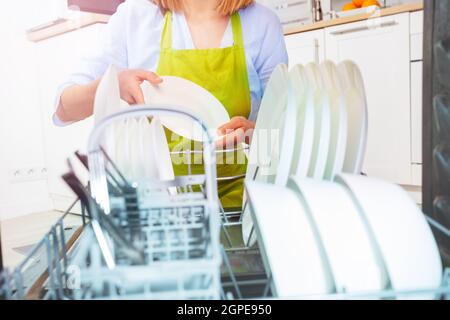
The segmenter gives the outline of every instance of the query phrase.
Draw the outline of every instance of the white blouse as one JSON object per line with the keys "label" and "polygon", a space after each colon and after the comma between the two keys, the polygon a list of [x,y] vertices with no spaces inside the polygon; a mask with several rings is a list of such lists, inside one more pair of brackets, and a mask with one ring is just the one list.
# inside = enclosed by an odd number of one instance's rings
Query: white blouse
{"label": "white blouse", "polygon": [[[102,41],[92,54],[83,58],[66,80],[59,88],[56,103],[57,107],[62,92],[66,87],[76,84],[87,84],[102,76],[111,63],[121,69],[143,69],[155,72],[158,64],[160,51],[160,42],[164,17],[160,10],[149,0],[129,0],[119,6],[117,11],[112,17],[102,33]],[[270,9],[255,3],[239,11],[242,26],[247,67],[251,97],[251,110],[250,119],[255,120],[257,115],[266,84],[274,68],[281,63],[287,64],[288,60],[282,28],[278,18]],[[194,49],[193,43],[187,23],[183,14],[173,13],[173,28],[172,45],[174,49]],[[230,22],[222,40],[221,47],[227,47],[233,45],[233,36]],[[55,114],[52,119],[56,125],[63,126],[71,123],[61,122]]]}

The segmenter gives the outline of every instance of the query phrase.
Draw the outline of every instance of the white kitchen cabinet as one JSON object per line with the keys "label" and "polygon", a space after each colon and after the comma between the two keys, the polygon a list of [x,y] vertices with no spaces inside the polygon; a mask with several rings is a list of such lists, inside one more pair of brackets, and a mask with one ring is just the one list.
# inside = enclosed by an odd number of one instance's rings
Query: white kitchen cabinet
{"label": "white kitchen cabinet", "polygon": [[411,61],[418,61],[423,59],[423,33],[417,33],[415,34],[411,34],[411,46],[410,44],[411,50]]}
{"label": "white kitchen cabinet", "polygon": [[321,29],[313,31],[295,34],[287,35],[285,39],[287,49],[289,58],[289,65],[293,66],[296,64],[301,64],[305,65],[311,62],[322,62],[325,58],[325,33],[324,29]]}
{"label": "white kitchen cabinet", "polygon": [[411,61],[418,61],[423,59],[423,24],[424,18],[423,11],[417,11],[410,14],[410,32],[411,42],[410,46],[411,50]]}
{"label": "white kitchen cabinet", "polygon": [[380,177],[396,183],[408,185],[412,183],[411,162],[411,116],[410,93],[410,32],[409,13],[403,13],[374,19],[327,28],[325,29],[326,58],[337,62],[349,59],[354,61],[360,68],[364,79],[368,102],[369,122],[368,142],[363,169],[369,176]]}
{"label": "white kitchen cabinet", "polygon": [[412,185],[417,186],[421,186],[422,182],[422,111],[423,69],[423,64],[421,60],[423,59],[423,11],[420,11],[411,13],[410,20],[411,48],[411,150],[412,172]]}
{"label": "white kitchen cabinet", "polygon": [[411,150],[412,172],[412,185],[421,185],[422,148],[422,74],[423,62],[418,61],[411,63]]}
{"label": "white kitchen cabinet", "polygon": [[418,164],[422,164],[422,71],[423,65],[421,61],[411,63],[411,115],[412,149],[412,156],[411,154],[412,163]]}

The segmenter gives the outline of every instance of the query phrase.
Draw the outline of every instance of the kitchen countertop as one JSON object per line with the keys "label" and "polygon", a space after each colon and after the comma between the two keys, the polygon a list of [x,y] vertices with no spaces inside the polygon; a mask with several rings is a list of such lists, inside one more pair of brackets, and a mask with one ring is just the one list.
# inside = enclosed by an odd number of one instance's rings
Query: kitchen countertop
{"label": "kitchen countertop", "polygon": [[359,14],[347,17],[338,18],[334,19],[321,21],[319,22],[292,28],[285,30],[285,35],[305,32],[348,23],[360,21],[372,18],[392,15],[407,12],[411,12],[423,10],[423,1],[420,1],[416,3],[410,3],[381,9],[379,13],[375,17],[373,13],[363,14]]}

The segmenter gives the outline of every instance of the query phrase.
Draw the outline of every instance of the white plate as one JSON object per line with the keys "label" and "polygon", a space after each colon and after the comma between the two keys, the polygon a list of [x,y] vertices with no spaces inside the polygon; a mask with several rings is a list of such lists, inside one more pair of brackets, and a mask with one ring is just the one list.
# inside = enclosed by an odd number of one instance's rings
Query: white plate
{"label": "white plate", "polygon": [[121,105],[120,92],[118,79],[117,70],[113,65],[110,65],[101,80],[97,88],[96,93],[94,100],[94,107],[93,111],[94,117],[94,122],[96,125],[107,116],[111,114],[119,111],[123,109]]}
{"label": "white plate", "polygon": [[[366,222],[374,236],[388,272],[393,290],[429,289],[436,288],[441,284],[442,270],[441,258],[435,240],[424,215],[406,192],[400,186],[373,178],[346,174],[341,174],[336,177],[337,182],[347,187],[353,195],[355,201],[365,215]],[[423,294],[412,298],[433,299],[434,295]]]}
{"label": "white plate", "polygon": [[154,117],[150,125],[152,132],[154,140],[153,148],[153,152],[158,169],[159,175],[159,179],[162,181],[167,181],[174,180],[175,177],[172,163],[170,154],[170,150],[167,141],[164,129],[159,118]]}
{"label": "white plate", "polygon": [[134,138],[137,145],[136,146],[136,153],[137,151],[136,158],[137,160],[135,164],[138,177],[145,178],[146,176],[146,170],[145,165],[146,165],[143,160],[144,158],[144,153],[147,148],[146,148],[144,140],[144,132],[146,127],[148,123],[148,119],[146,117],[136,118],[136,135],[138,135]]}
{"label": "white plate", "polygon": [[[285,115],[288,95],[289,77],[288,69],[286,65],[280,64],[274,70],[267,84],[266,89],[261,104],[256,122],[248,157],[248,163],[245,181],[257,181],[274,183],[279,159],[279,149],[283,126],[281,121]],[[247,206],[243,213],[242,222],[242,229],[244,241],[252,245],[256,242],[256,238],[253,233],[252,239],[248,240],[252,232],[253,224],[250,212],[250,208]],[[244,195],[244,204],[246,199]]]}
{"label": "white plate", "polygon": [[139,138],[139,131],[138,120],[134,118],[127,119],[128,127],[129,139],[128,143],[129,149],[129,161],[128,165],[130,172],[130,178],[133,182],[139,180],[143,178],[140,171],[140,167],[142,164],[140,157],[140,151],[142,147],[141,142],[142,142]]}
{"label": "white plate", "polygon": [[384,268],[382,259],[373,248],[372,242],[368,235],[367,230],[362,218],[349,193],[340,185],[332,182],[309,179],[301,179],[292,177],[288,186],[297,192],[306,206],[319,233],[323,248],[333,275],[337,293],[373,291],[385,289],[388,283],[388,278]]}
{"label": "white plate", "polygon": [[337,69],[334,63],[330,61],[325,61],[320,65],[320,69],[323,81],[324,93],[330,104],[331,126],[330,128],[331,132],[326,168],[324,178],[328,180],[332,180],[336,174],[342,172],[345,158],[347,139],[347,114],[341,88],[340,80]]}
{"label": "white plate", "polygon": [[[222,104],[209,92],[200,86],[190,81],[178,77],[168,76],[162,76],[163,82],[157,85],[153,85],[146,81],[141,86],[146,104],[150,104],[164,106],[171,106],[175,108],[189,113],[195,116],[205,124],[214,138],[217,136],[217,129],[222,125],[230,120],[228,113]],[[183,116],[165,116],[160,118],[161,123],[166,127],[178,135],[196,141],[203,141],[204,135],[200,125],[196,122]]]}
{"label": "white plate", "polygon": [[128,127],[128,119],[125,119],[121,124],[121,132],[120,136],[119,141],[120,142],[117,148],[117,151],[118,159],[120,159],[121,167],[119,167],[119,168],[125,176],[125,177],[129,179],[129,173],[130,175],[129,166],[129,160],[130,162],[129,153],[129,145],[130,137]]}
{"label": "white plate", "polygon": [[157,165],[155,162],[155,148],[154,150],[156,144],[154,134],[153,134],[151,125],[147,120],[147,124],[143,128],[143,154],[142,161],[145,165],[145,177],[152,179],[156,179],[159,175]]}
{"label": "white plate", "polygon": [[280,63],[274,70],[267,84],[265,92],[261,103],[249,152],[248,168],[246,174],[246,179],[254,180],[256,169],[258,167],[258,172],[255,179],[258,181],[265,181],[274,180],[277,167],[274,162],[279,154],[279,150],[270,150],[277,147],[282,137],[282,119],[284,119],[287,102],[289,81],[288,70],[286,65]]}
{"label": "white plate", "polygon": [[367,101],[366,93],[365,88],[364,81],[361,72],[359,68],[354,62],[348,61],[347,64],[348,62],[351,66],[353,71],[353,78],[354,84],[358,91],[363,94],[364,100],[365,101]]}
{"label": "white plate", "polygon": [[123,124],[121,144],[117,151],[118,152],[124,152],[121,156],[122,165],[123,169],[121,169],[123,173],[127,179],[131,180],[133,179],[132,164],[131,166],[132,157],[130,153],[131,147],[131,123],[130,118],[123,120]]}
{"label": "white plate", "polygon": [[343,172],[357,174],[361,173],[367,141],[368,122],[367,115],[367,106],[365,98],[365,94],[364,85],[358,68],[352,61],[342,61],[338,67],[339,74],[342,81],[342,90],[347,108],[348,126],[347,145],[343,169]]}
{"label": "white plate", "polygon": [[314,138],[314,96],[307,79],[303,65],[295,65],[290,71],[289,75],[291,84],[293,88],[293,96],[296,100],[298,113],[297,118],[296,146],[294,152],[291,168],[291,174],[301,177],[306,177],[308,173],[312,153]]}
{"label": "white plate", "polygon": [[247,186],[248,193],[252,208],[252,214],[256,224],[256,231],[260,239],[259,243],[266,268],[270,269],[273,282],[273,291],[276,297],[286,298],[306,294],[323,294],[331,292],[333,285],[331,276],[324,263],[314,230],[307,214],[295,193],[287,188],[256,182],[248,181]]}
{"label": "white plate", "polygon": [[[279,141],[274,141],[276,146],[272,145],[272,150],[279,152],[272,152],[272,163],[276,164],[276,174],[274,182],[276,185],[285,186],[291,174],[291,168],[293,161],[294,153],[296,145],[296,141],[298,125],[297,118],[298,120],[298,113],[302,110],[299,110],[296,99],[294,95],[295,90],[292,85],[291,81],[288,82],[288,95],[284,112],[281,113],[274,127],[279,129],[281,135]],[[289,73],[287,76],[289,80]]]}
{"label": "white plate", "polygon": [[[124,119],[113,123],[107,128],[104,146],[109,155],[117,164],[119,169],[131,180],[135,181],[149,178],[167,180],[173,180],[173,170],[170,158],[169,150],[161,124],[157,121],[152,127],[145,116],[139,119],[135,118]],[[111,65],[106,72],[101,81],[97,90],[94,105],[94,121],[97,124],[106,117],[122,110],[130,106],[120,99],[120,92],[116,68]],[[165,85],[170,85],[170,81]]]}
{"label": "white plate", "polygon": [[124,159],[123,144],[124,139],[123,135],[125,134],[124,131],[124,122],[121,122],[116,124],[116,130],[114,134],[115,135],[114,148],[114,154],[111,154],[110,156],[119,170],[123,173],[124,165]]}
{"label": "white plate", "polygon": [[[97,88],[94,100],[93,114],[95,126],[106,117],[123,109],[121,105],[120,93],[117,70],[113,65],[110,65],[101,80]],[[108,126],[105,130],[102,139],[102,146],[109,156],[115,161],[115,147],[117,138],[116,133],[118,129],[120,121],[116,121]]]}
{"label": "white plate", "polygon": [[325,99],[325,95],[323,93],[322,78],[318,67],[315,63],[310,63],[304,68],[314,96],[314,141],[310,165],[308,171],[308,176],[318,179],[323,179],[324,177],[327,161],[328,153],[330,142],[330,138],[331,130],[330,132],[331,121],[329,100]]}

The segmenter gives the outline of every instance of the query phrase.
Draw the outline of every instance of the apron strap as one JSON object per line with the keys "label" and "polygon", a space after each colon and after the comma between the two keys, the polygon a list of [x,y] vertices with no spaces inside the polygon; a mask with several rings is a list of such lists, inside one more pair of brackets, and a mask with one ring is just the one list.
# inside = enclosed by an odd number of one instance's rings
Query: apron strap
{"label": "apron strap", "polygon": [[231,20],[232,28],[234,45],[240,47],[244,48],[243,34],[242,29],[241,20],[238,12],[236,12],[231,16]]}
{"label": "apron strap", "polygon": [[161,38],[161,45],[160,43],[161,50],[168,49],[172,48],[172,13],[168,10],[165,14],[164,21]]}
{"label": "apron strap", "polygon": [[[172,46],[172,13],[168,10],[165,15],[161,38],[161,46],[160,44],[162,50],[166,49],[170,49]],[[234,46],[242,47],[243,49],[244,45],[242,27],[240,17],[238,11],[231,16],[231,20],[233,36]]]}

